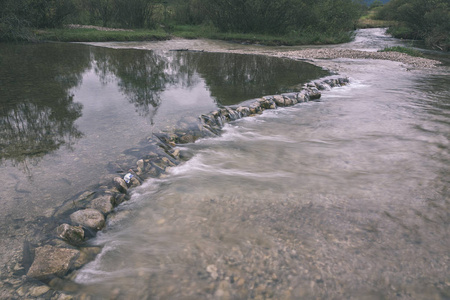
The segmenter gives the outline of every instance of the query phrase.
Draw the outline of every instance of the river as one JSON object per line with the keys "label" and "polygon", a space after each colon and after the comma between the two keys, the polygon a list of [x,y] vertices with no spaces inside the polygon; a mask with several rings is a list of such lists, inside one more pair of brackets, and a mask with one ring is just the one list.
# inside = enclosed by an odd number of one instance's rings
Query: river
{"label": "river", "polygon": [[[444,299],[450,298],[450,181],[450,77],[448,64],[432,69],[410,69],[397,62],[359,59],[314,60],[315,64],[335,70],[350,78],[350,85],[323,91],[321,100],[265,112],[258,116],[227,123],[221,136],[178,146],[183,156],[191,158],[172,170],[162,179],[150,179],[133,191],[131,200],[120,205],[104,230],[88,243],[102,247],[101,254],[71,276],[77,289],[67,291],[80,298],[103,299]],[[263,47],[199,41],[181,41],[158,43],[113,43],[97,45],[115,48],[138,48],[142,51],[193,48],[255,49]],[[359,30],[354,42],[333,47],[372,51],[403,42],[387,37],[380,29]],[[138,124],[134,132],[155,130],[153,125]],[[137,135],[123,143],[135,143],[142,138]],[[198,107],[203,110],[215,107],[214,100],[211,106]],[[125,120],[117,128],[127,127]],[[123,151],[121,145],[116,155]],[[127,135],[125,130],[118,135]]]}

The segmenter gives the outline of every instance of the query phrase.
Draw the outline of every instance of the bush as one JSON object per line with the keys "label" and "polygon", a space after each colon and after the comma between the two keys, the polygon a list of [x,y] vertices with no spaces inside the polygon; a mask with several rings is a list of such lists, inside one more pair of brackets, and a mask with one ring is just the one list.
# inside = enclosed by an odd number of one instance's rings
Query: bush
{"label": "bush", "polygon": [[356,23],[361,13],[361,6],[357,3],[350,0],[281,0],[277,1],[269,0],[203,0],[207,9],[209,18],[218,29],[223,32],[235,32],[246,33],[250,32],[276,34],[285,34],[292,30],[300,30],[336,32],[354,29]]}
{"label": "bush", "polygon": [[447,51],[450,49],[450,4],[448,0],[392,0],[384,6],[379,12],[377,17],[386,20],[396,20],[402,24],[391,29],[391,33],[397,37],[404,37],[424,40],[428,46]]}

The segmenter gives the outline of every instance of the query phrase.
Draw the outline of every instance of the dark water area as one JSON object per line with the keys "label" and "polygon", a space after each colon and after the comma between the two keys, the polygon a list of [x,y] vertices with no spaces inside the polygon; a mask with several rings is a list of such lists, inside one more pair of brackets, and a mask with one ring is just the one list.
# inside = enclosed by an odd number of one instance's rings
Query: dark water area
{"label": "dark water area", "polygon": [[27,266],[23,266],[23,250],[38,245],[41,241],[55,236],[54,228],[62,222],[58,217],[58,208],[89,188],[112,178],[120,170],[134,166],[145,150],[147,139],[155,132],[170,130],[181,117],[197,117],[224,105],[234,104],[251,98],[295,90],[305,82],[326,75],[326,71],[311,64],[258,56],[170,51],[158,51],[127,49],[112,49],[76,44],[49,43],[45,44],[0,44],[0,179],[2,183],[0,194],[0,277],[9,282],[11,272],[20,277],[26,272]]}

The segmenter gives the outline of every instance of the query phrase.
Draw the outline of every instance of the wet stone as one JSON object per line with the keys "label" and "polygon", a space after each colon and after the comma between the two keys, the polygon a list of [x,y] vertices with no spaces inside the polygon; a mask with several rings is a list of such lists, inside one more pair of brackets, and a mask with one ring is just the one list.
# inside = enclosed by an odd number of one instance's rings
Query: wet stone
{"label": "wet stone", "polygon": [[100,247],[86,247],[80,249],[80,254],[78,258],[74,263],[74,267],[77,268],[79,268],[86,264],[96,258],[95,257],[95,256],[100,253],[101,249]]}
{"label": "wet stone", "polygon": [[285,101],[284,97],[280,95],[277,95],[273,97],[274,101],[275,102],[277,106],[284,107],[285,105]]}
{"label": "wet stone", "polygon": [[309,92],[309,96],[311,100],[319,99],[321,96],[321,95],[320,91],[316,88],[312,88],[308,90]]}
{"label": "wet stone", "polygon": [[113,210],[114,206],[115,200],[114,196],[110,195],[106,195],[104,196],[98,197],[93,200],[92,199],[91,208],[98,210],[103,213],[106,214],[110,213]]}
{"label": "wet stone", "polygon": [[73,223],[86,227],[96,230],[99,230],[103,228],[105,224],[105,219],[102,213],[95,209],[91,209],[90,208],[86,209],[77,211],[70,215],[70,218]]}
{"label": "wet stone", "polygon": [[84,231],[81,226],[72,226],[68,224],[62,224],[57,228],[57,232],[58,236],[65,240],[69,243],[73,245],[78,245],[84,242]]}
{"label": "wet stone", "polygon": [[115,187],[117,188],[119,192],[124,193],[124,194],[127,193],[128,187],[124,179],[120,177],[115,177],[113,181]]}
{"label": "wet stone", "polygon": [[218,277],[218,271],[216,266],[214,265],[208,265],[206,269],[206,270],[210,275],[213,280],[216,280]]}
{"label": "wet stone", "polygon": [[78,250],[65,248],[60,248],[54,247],[50,245],[46,245],[35,250],[35,258],[28,272],[27,276],[40,280],[52,277],[53,276],[64,276],[69,270],[72,266],[74,262],[79,256],[80,252]]}
{"label": "wet stone", "polygon": [[34,297],[38,297],[41,296],[46,293],[50,290],[50,287],[49,287],[45,285],[42,286],[34,287],[30,289],[30,296]]}
{"label": "wet stone", "polygon": [[144,161],[145,160],[141,159],[139,160],[138,160],[136,164],[137,166],[138,171],[138,175],[141,175],[143,173],[144,169]]}
{"label": "wet stone", "polygon": [[141,185],[141,182],[136,177],[132,177],[130,180],[130,188],[136,187]]}

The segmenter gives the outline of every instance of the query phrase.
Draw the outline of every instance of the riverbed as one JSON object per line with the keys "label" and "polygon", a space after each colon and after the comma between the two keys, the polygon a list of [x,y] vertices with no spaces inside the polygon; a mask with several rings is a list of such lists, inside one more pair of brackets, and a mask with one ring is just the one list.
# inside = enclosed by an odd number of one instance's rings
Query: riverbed
{"label": "riverbed", "polygon": [[[182,154],[190,159],[172,169],[165,178],[148,180],[133,191],[131,200],[116,208],[116,218],[89,243],[103,248],[95,260],[82,268],[70,278],[76,285],[75,298],[89,296],[95,299],[266,299],[447,299],[450,295],[449,183],[450,83],[448,65],[426,68],[388,60],[353,58],[308,59],[313,63],[350,78],[350,85],[322,92],[321,100],[265,112],[261,115],[232,122],[226,125],[221,136],[178,146]],[[140,51],[186,49],[249,53],[275,52],[288,54],[305,49],[234,45],[220,42],[190,41],[183,40],[160,43],[113,43],[95,45],[116,48],[136,48]],[[403,43],[385,35],[379,30],[361,30],[354,43],[330,47],[373,52],[378,48]],[[117,125],[119,136],[127,136],[129,117]],[[152,132],[154,124],[131,125],[134,131]],[[199,107],[193,114],[216,107],[214,103]],[[61,297],[48,290],[43,297]],[[139,142],[127,140],[128,145]]]}

